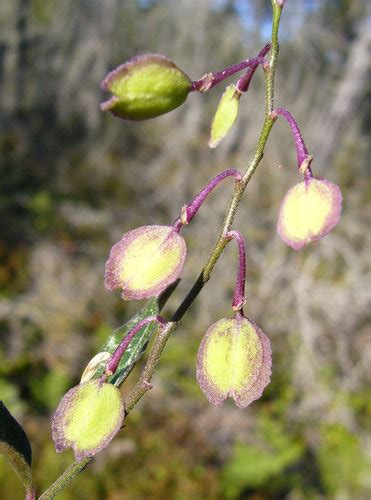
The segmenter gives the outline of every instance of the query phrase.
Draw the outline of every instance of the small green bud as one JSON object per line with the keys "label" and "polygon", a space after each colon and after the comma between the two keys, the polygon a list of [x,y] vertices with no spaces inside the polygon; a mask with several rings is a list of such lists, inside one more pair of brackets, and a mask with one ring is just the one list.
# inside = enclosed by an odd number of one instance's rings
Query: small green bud
{"label": "small green bud", "polygon": [[107,446],[121,427],[124,416],[124,406],[118,389],[112,384],[104,383],[99,380],[90,380],[71,389],[62,399],[52,419],[52,436],[55,443],[56,451],[60,453],[71,447],[74,451],[76,459],[80,460],[88,456],[93,456]]}
{"label": "small green bud", "polygon": [[237,117],[239,101],[241,93],[233,84],[227,87],[220,101],[211,126],[211,133],[209,143],[208,142],[210,148],[216,148],[220,142],[227,134],[234,123]]}
{"label": "small green bud", "polygon": [[192,87],[192,83],[188,76],[182,71],[167,57],[157,54],[147,54],[137,56],[116,68],[106,76],[101,85],[102,89],[112,93],[113,97],[101,104],[101,110],[110,111],[118,117],[129,120],[142,120],[152,118],[168,112],[180,106],[185,100]]}

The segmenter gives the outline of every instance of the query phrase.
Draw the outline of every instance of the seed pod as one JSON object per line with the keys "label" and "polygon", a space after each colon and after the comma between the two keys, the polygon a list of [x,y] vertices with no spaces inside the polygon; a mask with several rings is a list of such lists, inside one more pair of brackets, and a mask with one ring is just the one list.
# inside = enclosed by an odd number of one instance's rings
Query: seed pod
{"label": "seed pod", "polygon": [[342,197],[338,186],[326,180],[311,177],[299,183],[289,190],[282,201],[279,213],[277,229],[280,237],[283,241],[297,251],[309,243],[317,241],[327,234],[338,222],[340,217],[342,201]]}
{"label": "seed pod", "polygon": [[106,447],[121,427],[124,416],[124,407],[119,390],[113,385],[96,380],[92,380],[74,387],[63,397],[52,419],[52,436],[55,443],[56,451],[60,453],[71,447],[74,451],[76,459],[80,460],[85,457],[94,455]]}
{"label": "seed pod", "polygon": [[241,92],[232,84],[227,87],[220,101],[211,126],[211,133],[209,143],[208,142],[210,148],[216,148],[222,139],[226,136],[236,119],[238,111],[239,100],[241,96]]}
{"label": "seed pod", "polygon": [[102,89],[112,93],[113,97],[101,104],[101,110],[110,111],[115,115],[121,118],[131,120],[142,120],[152,118],[168,112],[183,104],[193,84],[186,74],[182,71],[167,57],[157,54],[146,54],[134,57],[107,74],[101,85]]}
{"label": "seed pod", "polygon": [[244,408],[261,396],[264,389],[270,381],[271,367],[271,352],[269,340],[255,323],[243,317],[219,320],[208,329],[200,345],[197,362],[197,379],[201,388],[211,403],[220,407],[228,397],[232,397],[238,407]]}
{"label": "seed pod", "polygon": [[122,288],[122,299],[142,299],[157,296],[178,278],[183,268],[186,256],[186,245],[183,237],[171,226],[148,225],[127,232],[120,241],[113,246],[108,260],[106,264],[105,277],[105,286],[110,290]]}

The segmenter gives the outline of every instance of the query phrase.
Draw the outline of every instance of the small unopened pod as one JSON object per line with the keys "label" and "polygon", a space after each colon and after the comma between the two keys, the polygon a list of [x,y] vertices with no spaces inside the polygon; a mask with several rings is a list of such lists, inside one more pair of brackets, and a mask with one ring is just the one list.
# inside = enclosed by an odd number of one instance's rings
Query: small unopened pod
{"label": "small unopened pod", "polygon": [[228,133],[235,121],[237,117],[239,102],[242,93],[232,84],[227,87],[220,101],[211,126],[210,138],[208,143],[210,148],[215,148]]}
{"label": "small unopened pod", "polygon": [[171,226],[148,225],[132,230],[124,234],[122,239],[113,246],[105,270],[105,285],[109,290],[122,289],[122,299],[142,299],[157,296],[178,278],[183,268],[186,256],[186,245],[183,237]]}
{"label": "small unopened pod", "polygon": [[95,379],[73,387],[62,399],[52,419],[52,435],[57,452],[61,453],[69,448],[73,448],[77,461],[85,457],[94,455],[107,446],[119,430],[122,424],[124,416],[124,407],[119,390],[113,385]]}
{"label": "small unopened pod", "polygon": [[283,241],[294,249],[299,250],[308,243],[315,242],[319,240],[335,227],[339,220],[341,212],[342,198],[339,187],[327,180],[310,177],[292,187],[285,196],[280,206],[277,229],[280,237]]}
{"label": "small unopened pod", "polygon": [[210,327],[203,338],[199,349],[197,363],[197,380],[202,390],[210,402],[217,406],[222,406],[225,400],[229,397],[233,398],[238,407],[244,408],[261,396],[263,391],[270,381],[271,369],[271,351],[269,339],[255,323],[244,317],[237,317],[233,319],[221,319]]}
{"label": "small unopened pod", "polygon": [[142,120],[152,118],[168,112],[183,104],[192,88],[192,83],[188,76],[166,57],[158,54],[146,54],[135,57],[108,73],[101,85],[102,89],[113,94],[111,98],[101,104],[101,110],[111,112],[118,117],[129,120]]}

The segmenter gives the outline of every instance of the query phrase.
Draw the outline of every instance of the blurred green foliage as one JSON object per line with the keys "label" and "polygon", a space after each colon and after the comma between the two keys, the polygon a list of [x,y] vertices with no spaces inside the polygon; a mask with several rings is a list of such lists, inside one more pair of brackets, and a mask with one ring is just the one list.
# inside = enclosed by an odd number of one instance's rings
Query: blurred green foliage
{"label": "blurred green foliage", "polygon": [[254,437],[255,443],[250,445],[240,443],[236,444],[232,458],[224,467],[223,474],[223,481],[226,498],[238,498],[239,493],[247,489],[252,491],[256,488],[266,487],[273,493],[278,493],[285,488],[295,485],[295,476],[297,479],[297,473],[288,470],[290,466],[299,462],[305,450],[301,442],[285,430],[279,421],[262,415]]}
{"label": "blurred green foliage", "polygon": [[[191,95],[183,107],[153,122],[131,125],[99,113],[100,83],[106,72],[139,52],[163,52],[193,78],[256,54],[265,42],[271,3],[259,0],[218,2],[124,1],[101,2],[41,0],[2,0],[0,4],[0,83],[2,91],[0,129],[0,397],[25,428],[33,446],[35,486],[40,493],[73,461],[72,453],[57,455],[50,437],[50,417],[64,393],[78,382],[82,371],[110,334],[140,309],[142,304],[125,303],[103,289],[104,264],[111,246],[128,230],[143,224],[168,224],[180,214],[180,208],[217,172],[228,167],[243,169],[257,141],[264,93],[259,72],[240,106],[240,114],[231,134],[215,152],[207,149],[209,126],[223,88],[204,96]],[[211,280],[167,345],[152,389],[129,417],[119,437],[58,497],[62,500],[223,499],[365,499],[371,496],[370,432],[371,428],[369,294],[366,284],[370,243],[368,224],[370,209],[368,88],[358,72],[367,66],[363,26],[368,1],[286,2],[281,34],[281,49],[277,78],[277,98],[296,115],[315,158],[315,173],[340,184],[344,198],[344,212],[338,228],[318,245],[297,254],[285,248],[274,234],[278,207],[286,190],[298,181],[291,138],[283,125],[275,125],[261,168],[254,177],[236,222],[248,241],[248,313],[271,338],[274,356],[272,380],[262,399],[241,413],[228,402],[222,409],[210,408],[195,381],[195,362],[200,339],[212,322],[229,315],[235,274],[236,252],[227,248]],[[232,189],[228,186],[212,195],[192,226],[184,229],[189,252],[183,279],[163,314],[169,314],[192,285],[214,240]],[[14,473],[0,455],[0,498],[23,499],[23,490]],[[122,388],[126,394],[140,373],[140,362]]]}

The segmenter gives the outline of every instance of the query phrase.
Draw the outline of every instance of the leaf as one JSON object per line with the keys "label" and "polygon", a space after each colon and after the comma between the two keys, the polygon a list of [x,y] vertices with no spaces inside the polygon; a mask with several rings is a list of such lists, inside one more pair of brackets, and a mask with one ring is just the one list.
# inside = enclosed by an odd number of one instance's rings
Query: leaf
{"label": "leaf", "polygon": [[10,413],[2,401],[0,401],[0,451],[8,460],[21,480],[27,492],[27,499],[34,499],[34,494],[32,486],[32,476],[31,472],[32,456],[31,446],[26,434],[21,426]]}
{"label": "leaf", "polygon": [[[100,349],[100,353],[106,352],[113,353],[122,340],[136,324],[147,317],[159,314],[160,311],[178,284],[180,280],[178,280],[167,288],[159,297],[151,299],[142,309],[127,322],[112,333]],[[109,382],[114,384],[118,387],[120,387],[144,352],[153,334],[157,327],[156,323],[150,323],[142,328],[135,336],[129,345],[120,362],[115,374],[108,379]],[[95,373],[91,378],[97,378],[103,374],[105,363],[104,360],[97,369]]]}

